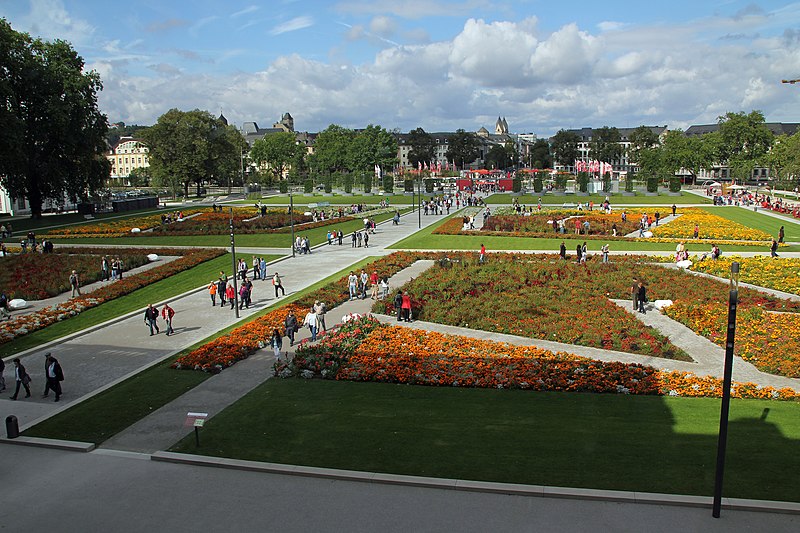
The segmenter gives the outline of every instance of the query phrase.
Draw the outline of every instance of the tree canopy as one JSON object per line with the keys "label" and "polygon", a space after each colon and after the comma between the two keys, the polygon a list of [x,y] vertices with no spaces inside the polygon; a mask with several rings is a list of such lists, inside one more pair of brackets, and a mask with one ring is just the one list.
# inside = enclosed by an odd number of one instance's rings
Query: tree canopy
{"label": "tree canopy", "polygon": [[264,165],[268,166],[274,173],[274,178],[281,179],[288,168],[296,158],[298,153],[303,151],[302,147],[298,146],[296,142],[295,134],[291,132],[278,132],[264,137],[255,141],[250,152],[250,158],[260,167]]}
{"label": "tree canopy", "polygon": [[84,61],[67,42],[59,40],[48,42],[14,30],[5,19],[0,19],[0,141],[0,182],[12,197],[24,197],[28,200],[33,218],[41,217],[43,203],[47,200],[63,205],[65,197],[73,201],[88,198],[102,187],[110,172],[110,165],[104,154],[106,147],[105,136],[108,130],[107,118],[98,109],[97,94],[102,88],[100,77],[95,71],[84,72]]}
{"label": "tree canopy", "polygon": [[552,137],[551,146],[553,157],[557,162],[564,166],[572,166],[578,158],[579,153],[578,151],[579,137],[576,133],[561,129]]}
{"label": "tree canopy", "polygon": [[457,129],[454,135],[449,138],[449,146],[446,155],[448,159],[453,161],[460,168],[465,168],[474,162],[478,157],[480,153],[478,141],[474,133],[467,132],[463,129]]}
{"label": "tree canopy", "polygon": [[726,161],[734,176],[741,178],[749,178],[753,168],[764,163],[764,159],[772,145],[774,137],[772,133],[766,126],[763,114],[759,111],[753,110],[749,114],[729,112],[719,118],[719,133],[721,140],[720,146],[721,150],[720,154],[721,160]]}
{"label": "tree canopy", "polygon": [[410,131],[408,135],[408,143],[411,147],[409,154],[409,164],[415,168],[421,163],[426,163],[434,160],[435,154],[435,145],[434,138],[422,128],[420,127]]}
{"label": "tree canopy", "polygon": [[240,133],[232,126],[227,126],[208,112],[196,109],[188,112],[172,109],[160,117],[155,125],[147,129],[143,136],[149,147],[149,158],[153,185],[166,187],[176,194],[182,187],[184,195],[188,196],[189,183],[196,182],[198,189],[204,181],[213,181],[219,184],[231,183],[240,170],[242,154],[247,145]]}
{"label": "tree canopy", "polygon": [[612,163],[620,158],[622,154],[621,135],[619,131],[616,127],[604,127],[593,130],[589,154],[591,159],[608,163]]}
{"label": "tree canopy", "polygon": [[550,151],[550,146],[545,139],[537,139],[532,146],[529,158],[529,165],[533,168],[544,169],[553,167],[553,158]]}

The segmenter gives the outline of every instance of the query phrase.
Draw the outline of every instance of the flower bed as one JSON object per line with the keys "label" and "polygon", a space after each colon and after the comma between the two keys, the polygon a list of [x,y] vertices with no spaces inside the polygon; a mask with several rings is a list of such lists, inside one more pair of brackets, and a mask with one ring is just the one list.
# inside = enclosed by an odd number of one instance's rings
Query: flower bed
{"label": "flower bed", "polygon": [[[177,359],[172,368],[216,372],[252,354],[259,348],[267,345],[273,328],[277,327],[280,331],[284,332],[283,322],[289,310],[293,309],[300,322],[309,308],[318,300],[326,303],[329,310],[349,300],[347,275],[310,293],[294,302],[280,307],[239,327],[235,330]],[[403,252],[397,252],[370,263],[365,268],[371,271],[376,270],[383,276],[391,276],[421,258],[422,254]]]}
{"label": "flower bed", "polygon": [[693,208],[682,209],[682,215],[668,223],[651,229],[655,237],[689,240],[693,239],[695,224],[699,229],[699,239],[714,241],[720,240],[743,241],[758,241],[762,244],[770,242],[773,237],[768,233],[748,227],[738,223],[702,210]]}
{"label": "flower bed", "polygon": [[[231,213],[226,211],[220,212],[211,212],[205,213],[176,224],[168,224],[156,227],[151,233],[142,236],[185,235],[221,235],[230,233],[230,223]],[[235,208],[233,215],[234,226],[237,234],[263,233],[275,230],[283,230],[291,225],[291,219],[286,209],[271,209],[263,216],[254,213],[252,208]],[[302,224],[313,223],[313,217],[295,213],[294,219],[296,230],[309,229]],[[332,221],[323,221],[328,225]],[[352,220],[348,218],[339,221]]]}
{"label": "flower bed", "polygon": [[0,322],[0,344],[4,344],[24,335],[46,327],[58,321],[64,320],[76,315],[85,310],[124,295],[193,267],[199,264],[224,254],[224,250],[210,249],[155,249],[150,252],[162,255],[182,255],[179,259],[135,275],[127,276],[124,279],[97,289],[88,294],[77,297],[61,304],[50,306],[33,313],[14,317],[8,321]]}
{"label": "flower bed", "polygon": [[122,258],[125,271],[146,264],[148,261],[145,253],[140,250],[125,249],[92,251],[79,249],[67,249],[58,247],[53,255],[47,254],[30,253],[0,257],[0,287],[9,297],[30,300],[39,300],[55,296],[70,290],[69,276],[72,270],[77,271],[81,285],[95,282],[101,279],[101,269],[102,255]]}
{"label": "flower bed", "polygon": [[[414,384],[436,386],[527,389],[531,390],[683,396],[721,396],[722,380],[680,372],[662,372],[645,365],[597,361],[531,347],[524,347],[393,326],[380,325],[373,319],[367,318],[352,324],[326,339],[324,347],[314,350],[299,350],[293,362],[275,366],[275,376],[321,377],[329,379]],[[797,400],[800,396],[790,389],[776,389],[748,383],[735,383],[732,388],[733,397]]]}
{"label": "flower bed", "polygon": [[750,257],[746,258],[734,256],[724,256],[714,261],[710,260],[696,261],[691,265],[691,270],[711,274],[728,280],[730,274],[730,264],[735,261],[740,263],[740,281],[764,287],[800,295],[800,259],[786,258],[773,258],[765,256]]}
{"label": "flower bed", "polygon": [[[147,229],[154,228],[161,225],[161,214],[148,215],[122,219],[102,220],[89,224],[85,224],[54,229],[43,234],[49,239],[82,238],[103,237],[120,237],[132,235],[131,230],[136,227],[143,231]],[[182,210],[184,217],[207,211],[211,208],[190,208]]]}

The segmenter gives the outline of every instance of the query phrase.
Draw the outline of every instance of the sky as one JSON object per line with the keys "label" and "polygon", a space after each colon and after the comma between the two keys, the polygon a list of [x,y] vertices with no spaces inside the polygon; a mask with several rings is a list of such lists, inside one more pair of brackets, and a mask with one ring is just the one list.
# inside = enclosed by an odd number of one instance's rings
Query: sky
{"label": "sky", "polygon": [[560,129],[611,126],[667,125],[671,129],[713,123],[726,112],[760,110],[770,122],[800,122],[800,85],[781,84],[782,79],[800,78],[800,3],[685,0],[665,2],[630,1],[478,0],[271,0],[138,0],[133,2],[86,0],[0,0],[0,15],[16,29],[47,40],[68,40],[85,60],[87,69],[98,71],[105,85],[98,102],[111,123],[150,125],[171,108],[206,110],[240,127],[247,120],[268,128],[289,111],[298,131],[318,132],[332,123],[355,129],[374,124],[404,132],[420,127],[430,132],[493,128],[498,116],[506,117],[511,132],[550,136]]}

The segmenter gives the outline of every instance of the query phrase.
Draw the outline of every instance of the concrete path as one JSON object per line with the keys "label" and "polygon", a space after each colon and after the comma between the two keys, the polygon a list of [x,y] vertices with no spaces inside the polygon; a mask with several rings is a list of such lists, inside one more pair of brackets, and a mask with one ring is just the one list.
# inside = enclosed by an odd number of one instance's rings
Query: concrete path
{"label": "concrete path", "polygon": [[[205,288],[211,280],[198,280],[198,290],[172,299],[169,304],[177,311],[174,319],[175,335],[166,338],[161,320],[161,334],[151,337],[144,323],[142,310],[57,341],[20,355],[23,364],[32,376],[32,398],[13,402],[6,396],[0,396],[0,418],[12,414],[18,417],[21,428],[28,427],[43,417],[49,416],[168,357],[198,342],[238,321],[229,308],[212,307]],[[310,254],[284,258],[268,267],[269,274],[279,270],[288,295],[301,290],[365,257],[388,254],[387,246],[418,231],[417,218],[415,214],[402,217],[399,226],[389,222],[380,224],[371,239],[369,248],[351,248],[349,243],[339,246],[320,245]],[[43,353],[51,351],[59,360],[65,372],[64,393],[60,404],[39,398],[45,382]],[[276,302],[270,281],[255,280],[253,297],[254,306],[239,313],[244,318]],[[444,216],[422,217],[423,227],[440,221]],[[8,368],[5,375],[8,383],[10,372]],[[246,261],[253,258],[244,254]],[[10,366],[10,357],[5,363]]]}

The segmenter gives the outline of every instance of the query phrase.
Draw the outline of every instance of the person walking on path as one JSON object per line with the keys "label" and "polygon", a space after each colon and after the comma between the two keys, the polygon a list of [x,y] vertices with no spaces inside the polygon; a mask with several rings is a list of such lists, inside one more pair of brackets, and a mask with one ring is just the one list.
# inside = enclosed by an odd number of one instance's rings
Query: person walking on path
{"label": "person walking on path", "polygon": [[784,230],[784,226],[781,226],[779,230],[778,237],[778,243],[783,245],[784,241],[785,234]]}
{"label": "person walking on path", "polygon": [[643,314],[646,313],[644,305],[647,300],[646,292],[646,288],[643,283],[639,280],[638,287],[638,302],[639,312]]}
{"label": "person walking on path", "polygon": [[562,260],[566,260],[566,247],[564,241],[562,241],[560,245],[559,253],[560,257]]}
{"label": "person walking on path", "polygon": [[274,354],[276,358],[280,357],[282,346],[282,336],[278,329],[274,329],[272,335],[270,343],[274,351]]}
{"label": "person walking on path", "polygon": [[278,272],[276,271],[273,277],[272,281],[274,286],[275,296],[276,300],[279,297],[278,292],[280,289],[281,294],[285,296],[285,290],[282,285],[282,281],[280,276]]}
{"label": "person walking on path", "polygon": [[403,313],[404,320],[407,322],[411,322],[411,299],[407,291],[405,291],[402,296],[402,302],[401,306]]}
{"label": "person walking on path", "polygon": [[6,387],[4,375],[5,364],[2,358],[0,358],[0,392],[6,391]]}
{"label": "person walking on path", "polygon": [[42,398],[47,398],[51,389],[55,394],[55,402],[60,401],[60,397],[62,393],[61,381],[63,381],[64,377],[62,369],[57,359],[49,352],[45,354],[45,368],[46,384]]}
{"label": "person walking on path", "polygon": [[226,297],[230,305],[230,309],[233,310],[236,305],[236,294],[232,282],[228,282],[225,292]]}
{"label": "person walking on path", "polygon": [[393,301],[394,307],[397,313],[397,321],[400,322],[403,320],[403,313],[402,309],[403,299],[403,295],[401,291],[398,291]]}
{"label": "person walking on path", "polygon": [[166,335],[174,334],[173,325],[172,327],[173,319],[175,313],[174,309],[170,307],[166,302],[162,308],[161,315],[167,325]]}
{"label": "person walking on path", "polygon": [[609,249],[609,244],[605,243],[601,248],[602,258],[602,262],[604,263],[608,263]]}
{"label": "person walking on path", "polygon": [[212,302],[212,307],[216,307],[216,295],[218,290],[217,283],[218,282],[212,281],[207,288]]}
{"label": "person walking on path", "polygon": [[354,271],[351,271],[348,277],[348,287],[351,301],[357,297],[358,281],[358,277],[354,273]]}
{"label": "person walking on path", "polygon": [[638,308],[638,291],[639,281],[635,276],[632,281],[631,293],[633,302],[633,309],[635,312]]}
{"label": "person walking on path", "polygon": [[367,248],[369,247],[369,232],[365,230],[363,240],[364,238],[364,247]]}
{"label": "person walking on path", "polygon": [[293,311],[290,309],[284,322],[286,334],[290,341],[290,346],[294,345],[295,338],[295,334],[298,330],[298,324],[297,319]]}
{"label": "person walking on path", "polygon": [[778,257],[777,251],[778,247],[778,243],[773,237],[770,249],[770,253],[771,257],[775,258]]}
{"label": "person walking on path", "polygon": [[579,263],[583,262],[582,259],[582,248],[580,244],[579,243],[576,247],[577,262]]}
{"label": "person walking on path", "polygon": [[77,274],[76,270],[72,270],[72,271],[69,277],[69,282],[72,290],[71,297],[74,298],[81,295],[80,290],[80,285],[79,278]]}
{"label": "person walking on path", "polygon": [[486,250],[485,246],[482,242],[480,249],[479,256],[479,264],[483,264],[485,260]]}
{"label": "person walking on path", "polygon": [[367,295],[367,289],[369,281],[369,276],[363,268],[359,278],[359,290],[361,299],[366,299]]}
{"label": "person walking on path", "polygon": [[20,388],[23,387],[26,393],[25,398],[31,397],[30,390],[30,386],[31,378],[27,373],[24,366],[21,363],[19,358],[14,358],[13,363],[15,366],[15,376],[16,386],[14,394],[9,398],[12,400],[17,400]]}
{"label": "person walking on path", "polygon": [[260,260],[259,265],[260,277],[262,281],[266,281],[267,276],[266,273],[266,266],[267,268],[266,260],[262,257]]}
{"label": "person walking on path", "polygon": [[149,326],[150,332],[150,336],[154,335],[153,331],[155,328],[155,334],[161,333],[160,332],[157,321],[159,314],[158,310],[152,304],[149,305],[145,312],[144,316],[144,320],[145,324]]}
{"label": "person walking on path", "polygon": [[695,224],[693,234],[693,238],[697,239],[699,236],[699,225],[697,224]]}
{"label": "person walking on path", "polygon": [[314,305],[314,309],[317,316],[319,326],[323,332],[327,332],[325,321],[325,315],[327,310],[326,303],[316,300]]}
{"label": "person walking on path", "polygon": [[248,292],[248,279],[244,278],[239,288],[239,309],[242,310],[246,307],[249,308],[248,301],[249,296]]}
{"label": "person walking on path", "polygon": [[585,264],[588,258],[587,245],[585,241],[584,241],[581,247],[581,257],[580,262]]}
{"label": "person walking on path", "polygon": [[311,333],[311,342],[317,341],[316,340],[319,326],[318,319],[313,307],[312,307],[307,314],[304,319],[303,325],[307,326]]}
{"label": "person walking on path", "polygon": [[676,215],[677,206],[674,203],[671,207],[672,212],[672,216],[675,217]]}
{"label": "person walking on path", "polygon": [[220,307],[224,307],[226,302],[227,292],[227,287],[228,283],[227,276],[221,270],[219,278],[217,282],[217,294],[219,295],[220,303]]}
{"label": "person walking on path", "polygon": [[356,247],[357,236],[357,232],[353,232],[351,236],[351,240],[352,242],[351,247],[354,248]]}
{"label": "person walking on path", "polygon": [[3,320],[7,320],[11,318],[10,312],[8,308],[8,299],[7,295],[3,292],[4,293],[0,293],[0,316]]}
{"label": "person walking on path", "polygon": [[110,277],[110,266],[109,261],[107,256],[103,256],[101,263],[101,279],[104,281],[109,281]]}
{"label": "person walking on path", "polygon": [[371,295],[371,299],[376,300],[378,299],[378,295],[379,283],[380,280],[377,271],[372,271],[374,272],[370,275]]}
{"label": "person walking on path", "polygon": [[338,233],[337,238],[339,247],[340,246],[342,246],[343,242],[343,233],[340,229],[336,232]]}

